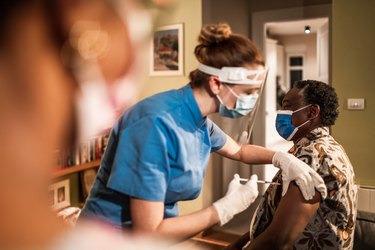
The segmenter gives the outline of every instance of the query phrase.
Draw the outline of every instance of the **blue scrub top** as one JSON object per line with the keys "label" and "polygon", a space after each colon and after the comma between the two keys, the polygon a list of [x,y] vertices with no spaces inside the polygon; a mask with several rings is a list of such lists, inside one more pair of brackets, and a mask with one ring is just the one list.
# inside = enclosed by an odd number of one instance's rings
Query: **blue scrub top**
{"label": "blue scrub top", "polygon": [[119,228],[131,226],[131,218],[129,204],[129,197],[134,197],[146,200],[163,202],[165,206],[164,211],[164,218],[174,217],[178,215],[177,201],[191,200],[197,197],[201,190],[206,167],[210,153],[221,148],[226,143],[226,134],[208,118],[202,116],[190,85],[188,85],[180,89],[164,92],[145,99],[137,104],[125,113],[113,129],[94,184],[84,207],[81,213],[81,217],[93,217],[105,220]]}

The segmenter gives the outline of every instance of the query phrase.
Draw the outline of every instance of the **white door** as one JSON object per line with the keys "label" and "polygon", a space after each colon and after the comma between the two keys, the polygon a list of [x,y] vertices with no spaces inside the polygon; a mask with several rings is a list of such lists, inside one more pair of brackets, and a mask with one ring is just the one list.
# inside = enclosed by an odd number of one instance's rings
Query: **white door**
{"label": "white door", "polygon": [[323,81],[321,82],[329,83],[329,32],[328,19],[323,25],[318,28],[317,33],[317,54],[318,80]]}

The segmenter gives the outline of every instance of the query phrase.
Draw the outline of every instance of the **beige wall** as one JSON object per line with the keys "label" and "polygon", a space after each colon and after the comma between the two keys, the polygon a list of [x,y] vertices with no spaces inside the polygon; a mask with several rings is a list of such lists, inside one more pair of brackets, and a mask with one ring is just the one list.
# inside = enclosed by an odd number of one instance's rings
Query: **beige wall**
{"label": "beige wall", "polygon": [[[202,0],[176,0],[176,5],[172,8],[165,11],[161,15],[156,26],[159,26],[183,23],[184,29],[184,42],[183,40],[184,48],[183,54],[184,68],[184,75],[180,76],[153,76],[147,78],[140,93],[140,100],[156,93],[172,89],[180,88],[188,83],[188,73],[197,67],[197,62],[194,56],[194,49],[197,44],[197,38],[202,25]],[[201,209],[203,206],[202,194],[195,201],[181,202],[179,204],[181,214],[187,213]],[[144,66],[149,67],[149,64]]]}
{"label": "beige wall", "polygon": [[[336,89],[340,99],[340,115],[336,124],[333,128],[333,134],[338,141],[344,146],[352,162],[356,173],[357,179],[361,185],[370,185],[375,186],[375,169],[373,145],[375,138],[375,70],[374,66],[375,54],[375,35],[374,31],[375,17],[374,13],[375,7],[375,1],[371,0],[333,0],[333,60],[332,64],[333,68],[333,85]],[[346,109],[346,98],[365,98],[366,108],[364,111],[350,111]]]}
{"label": "beige wall", "polygon": [[244,35],[249,36],[250,25],[249,4],[249,0],[203,0],[203,24],[223,22],[227,22],[231,27],[233,32],[239,33]]}

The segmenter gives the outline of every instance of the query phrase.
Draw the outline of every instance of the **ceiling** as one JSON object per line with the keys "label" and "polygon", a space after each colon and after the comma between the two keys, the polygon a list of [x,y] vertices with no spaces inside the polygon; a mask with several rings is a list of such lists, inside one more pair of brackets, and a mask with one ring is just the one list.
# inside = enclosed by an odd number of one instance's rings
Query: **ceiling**
{"label": "ceiling", "polygon": [[324,24],[324,23],[328,22],[328,18],[318,18],[316,19],[307,19],[295,21],[269,23],[267,23],[266,26],[269,35],[300,35],[304,34],[304,32],[305,26],[309,25],[311,29],[311,34],[313,34],[317,32],[317,28]]}

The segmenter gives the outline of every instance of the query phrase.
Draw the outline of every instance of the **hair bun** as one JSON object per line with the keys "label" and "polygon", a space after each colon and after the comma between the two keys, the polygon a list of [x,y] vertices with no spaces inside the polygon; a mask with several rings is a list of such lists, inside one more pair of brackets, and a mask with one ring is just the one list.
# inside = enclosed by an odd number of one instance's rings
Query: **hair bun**
{"label": "hair bun", "polygon": [[218,24],[209,24],[203,27],[198,38],[198,42],[202,45],[205,46],[209,46],[212,44],[219,43],[227,39],[231,36],[232,32],[230,26],[226,23],[220,23]]}

